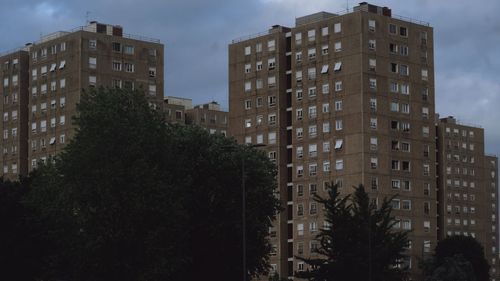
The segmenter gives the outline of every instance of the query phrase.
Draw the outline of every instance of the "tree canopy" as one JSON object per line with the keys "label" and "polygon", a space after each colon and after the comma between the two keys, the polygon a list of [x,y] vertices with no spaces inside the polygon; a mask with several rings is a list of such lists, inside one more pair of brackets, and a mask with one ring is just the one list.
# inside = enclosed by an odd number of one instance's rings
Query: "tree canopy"
{"label": "tree canopy", "polygon": [[327,199],[316,195],[315,200],[324,205],[326,221],[329,227],[321,229],[316,238],[320,243],[320,247],[315,251],[316,257],[297,257],[310,266],[304,271],[296,272],[297,277],[318,281],[326,281],[333,280],[338,281],[357,280],[361,281],[404,280],[408,269],[401,263],[405,256],[404,252],[408,242],[407,231],[396,231],[393,227],[396,221],[391,214],[392,209],[390,202],[392,198],[383,200],[379,208],[369,198],[362,185],[358,186],[352,195],[341,196],[336,185],[330,185]]}
{"label": "tree canopy", "polygon": [[207,276],[217,276],[218,280],[240,280],[242,273],[242,193],[241,186],[243,162],[246,168],[244,172],[246,183],[246,242],[248,276],[267,272],[270,246],[267,238],[268,228],[279,206],[275,195],[275,168],[263,152],[241,145],[221,135],[212,135],[199,127],[169,125],[165,124],[161,113],[151,108],[143,94],[137,91],[99,88],[83,93],[74,122],[77,129],[76,135],[54,162],[50,161],[31,174],[31,190],[26,201],[37,224],[43,225],[45,229],[43,237],[52,250],[42,258],[49,263],[43,275],[44,280],[205,280]]}
{"label": "tree canopy", "polygon": [[453,278],[460,278],[469,281],[485,281],[489,280],[489,271],[490,267],[484,256],[484,250],[481,244],[475,238],[468,236],[457,235],[448,237],[438,242],[433,258],[424,262],[424,274],[427,281],[442,280],[453,280]]}

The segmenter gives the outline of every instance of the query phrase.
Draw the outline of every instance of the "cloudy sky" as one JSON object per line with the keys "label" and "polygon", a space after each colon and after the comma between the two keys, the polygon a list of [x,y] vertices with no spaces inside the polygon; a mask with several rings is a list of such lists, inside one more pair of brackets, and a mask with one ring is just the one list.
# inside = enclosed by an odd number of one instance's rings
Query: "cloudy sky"
{"label": "cloudy sky", "polygon": [[[85,24],[87,19],[106,23],[123,25],[125,33],[147,36],[160,39],[165,46],[165,95],[193,98],[194,104],[217,100],[227,109],[227,46],[232,40],[242,36],[265,31],[274,24],[293,26],[295,18],[319,11],[339,12],[357,5],[358,1],[346,0],[152,0],[97,0],[73,1],[0,0],[1,7],[0,14],[2,19],[1,30],[0,53],[22,46],[28,42],[37,40],[42,35],[61,30],[68,30]],[[500,0],[407,0],[403,1],[389,0],[377,0],[369,3],[391,7],[394,14],[429,22],[434,27],[436,95],[437,110],[442,116],[453,115],[460,121],[485,127],[486,152],[500,155],[500,16]]]}

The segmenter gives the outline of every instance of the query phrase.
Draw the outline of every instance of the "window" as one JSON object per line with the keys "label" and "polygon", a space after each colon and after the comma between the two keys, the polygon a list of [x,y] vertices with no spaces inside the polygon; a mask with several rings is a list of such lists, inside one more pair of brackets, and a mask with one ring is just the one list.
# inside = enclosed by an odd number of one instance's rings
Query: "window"
{"label": "window", "polygon": [[296,120],[302,120],[303,118],[303,109],[301,108],[297,109],[296,110]]}
{"label": "window", "polygon": [[276,132],[269,132],[268,135],[268,143],[271,144],[276,144]]}
{"label": "window", "polygon": [[310,42],[314,42],[315,40],[315,30],[313,29],[314,30],[309,30],[308,33],[308,41]]}
{"label": "window", "polygon": [[399,73],[402,75],[407,76],[409,75],[409,67],[406,65],[400,65]]}
{"label": "window", "polygon": [[259,79],[256,80],[256,89],[262,89],[263,87],[263,80],[259,78]]}
{"label": "window", "polygon": [[269,77],[268,78],[268,87],[271,88],[276,86],[276,78],[275,76],[271,76]]}
{"label": "window", "polygon": [[268,103],[269,107],[275,106],[276,104],[276,96],[269,96],[268,99]]}
{"label": "window", "polygon": [[298,62],[299,64],[302,60],[302,52],[297,52],[295,56],[297,64]]}
{"label": "window", "polygon": [[244,50],[244,54],[246,55],[250,55],[251,53],[251,46],[245,46]]}
{"label": "window", "polygon": [[309,176],[316,176],[317,174],[317,164],[315,163],[311,163],[313,164],[309,164]]}
{"label": "window", "polygon": [[377,118],[370,118],[370,127],[372,130],[376,130],[377,128]]}
{"label": "window", "polygon": [[134,54],[134,46],[129,45],[125,45],[124,48],[124,53],[127,54]]}
{"label": "window", "polygon": [[342,90],[342,81],[336,81],[335,84],[335,91],[337,92]]}
{"label": "window", "polygon": [[275,58],[269,58],[268,61],[268,69],[271,70],[275,69],[276,65],[276,61]]}
{"label": "window", "polygon": [[335,23],[334,26],[334,33],[340,33],[341,31],[341,23]]}
{"label": "window", "polygon": [[330,150],[330,143],[329,141],[325,141],[324,143],[323,141],[323,152],[329,152]]}
{"label": "window", "polygon": [[428,80],[428,70],[426,69],[422,69],[421,72],[422,80]]}
{"label": "window", "polygon": [[400,180],[394,179],[391,181],[391,185],[392,189],[400,189],[400,185],[401,187],[400,182],[401,184]]}
{"label": "window", "polygon": [[371,71],[375,71],[376,69],[376,59],[369,59],[369,70]]}
{"label": "window", "polygon": [[33,69],[32,72],[32,80],[35,81],[37,80],[37,69]]}
{"label": "window", "polygon": [[336,126],[336,130],[338,131],[343,129],[343,124],[342,120],[336,120],[335,122]]}
{"label": "window", "polygon": [[317,125],[309,125],[309,137],[313,138],[317,136]]}
{"label": "window", "polygon": [[310,87],[308,90],[308,94],[310,98],[315,97],[316,97],[316,87]]}
{"label": "window", "polygon": [[119,61],[113,61],[112,64],[112,69],[115,71],[121,71],[122,69],[122,63]]}
{"label": "window", "polygon": [[302,42],[302,33],[296,33],[295,36],[295,41],[296,45],[300,45]]}
{"label": "window", "polygon": [[308,59],[311,60],[315,60],[316,56],[316,50],[315,48],[312,48],[308,49]]}
{"label": "window", "polygon": [[410,112],[410,105],[405,103],[402,103],[401,106],[401,112],[407,114],[411,113]]}
{"label": "window", "polygon": [[63,115],[61,116],[60,117],[60,123],[59,121],[60,125],[64,125],[65,123],[65,116]]}
{"label": "window", "polygon": [[342,46],[341,42],[335,42],[334,45],[335,52],[338,52],[342,51]]}
{"label": "window", "polygon": [[335,165],[336,170],[343,170],[344,166],[344,164],[343,159],[339,159],[337,160],[336,161],[336,167]]}
{"label": "window", "polygon": [[97,40],[93,39],[90,39],[89,42],[89,49],[95,50],[97,46]]}
{"label": "window", "polygon": [[245,108],[246,110],[247,108],[247,110],[251,108],[251,103],[252,105],[251,100],[245,100],[244,104]]}
{"label": "window", "polygon": [[394,93],[398,93],[398,88],[399,90],[398,83],[396,82],[390,82],[390,92]]}
{"label": "window", "polygon": [[428,164],[423,164],[423,175],[428,176],[430,172],[430,165]]}
{"label": "window", "polygon": [[424,137],[428,137],[429,135],[429,127],[427,126],[423,126],[422,128],[422,132]]}
{"label": "window", "polygon": [[330,112],[330,110],[329,103],[323,103],[322,108],[322,113],[326,113]]}
{"label": "window", "polygon": [[372,177],[371,180],[371,189],[373,190],[377,190],[378,188],[378,178],[376,177]]}
{"label": "window", "polygon": [[340,71],[342,66],[342,62],[336,62],[334,66],[334,71],[336,71],[336,72]]}
{"label": "window", "polygon": [[322,46],[322,55],[327,55],[329,52],[329,46],[325,44],[325,45]]}
{"label": "window", "polygon": [[303,137],[303,128],[297,128],[296,131],[296,135],[297,139],[302,139]]}
{"label": "window", "polygon": [[335,111],[341,111],[343,108],[343,104],[342,100],[338,101],[335,101]]}
{"label": "window", "polygon": [[308,71],[308,79],[311,80],[315,80],[316,78],[316,68],[309,68]]}
{"label": "window", "polygon": [[303,157],[303,148],[302,146],[298,146],[296,149],[296,158],[298,159],[302,159]]}
{"label": "window", "polygon": [[411,210],[411,200],[402,200],[401,205],[402,209],[405,210]]}
{"label": "window", "polygon": [[256,70],[258,71],[262,70],[262,61],[257,61],[256,64]]}
{"label": "window", "polygon": [[428,119],[429,113],[429,108],[427,107],[422,107],[422,116],[424,119]]}
{"label": "window", "polygon": [[371,38],[368,42],[368,49],[371,50],[376,50],[376,40],[372,39]]}
{"label": "window", "polygon": [[389,33],[392,34],[396,34],[397,32],[397,26],[394,24],[389,24]]}
{"label": "window", "polygon": [[[97,66],[97,58],[89,57],[89,68],[95,69]],[[43,71],[42,72],[43,74]]]}
{"label": "window", "polygon": [[135,65],[132,63],[124,63],[124,67],[126,72],[130,73],[134,73],[135,71]]}
{"label": "window", "polygon": [[399,103],[397,102],[391,102],[390,110],[394,112],[398,112],[399,110]]}
{"label": "window", "polygon": [[329,33],[329,29],[327,25],[325,28],[324,26],[321,30],[321,35],[323,36],[327,36]]}
{"label": "window", "polygon": [[322,87],[322,93],[324,94],[328,94],[329,92],[329,84],[327,83],[325,84],[323,84]]}
{"label": "window", "polygon": [[323,125],[323,133],[329,133],[330,131],[330,122],[324,122]]}
{"label": "window", "polygon": [[377,169],[378,165],[378,158],[376,157],[371,157],[370,162],[370,168],[373,169]]}
{"label": "window", "polygon": [[251,64],[245,64],[245,73],[250,73],[251,71]]}
{"label": "window", "polygon": [[245,83],[245,92],[250,92],[252,89],[252,82],[248,81],[246,82]]}
{"label": "window", "polygon": [[389,43],[389,49],[390,53],[398,53],[398,45],[393,43]]}
{"label": "window", "polygon": [[302,80],[302,71],[296,71],[295,77],[296,75],[296,80],[297,82],[301,82]]}
{"label": "window", "polygon": [[378,110],[377,109],[377,99],[375,98],[370,98],[370,109],[374,111]]}
{"label": "window", "polygon": [[276,125],[276,114],[274,113],[272,113],[268,115],[268,124],[271,126]]}
{"label": "window", "polygon": [[304,212],[304,209],[302,204],[298,204],[297,207],[297,216],[303,216]]}
{"label": "window", "polygon": [[405,83],[402,83],[401,86],[401,94],[403,94],[408,95],[409,93],[409,85]]}
{"label": "window", "polygon": [[374,78],[370,78],[369,81],[369,85],[370,89],[371,89],[375,90],[377,87],[377,80]]}
{"label": "window", "polygon": [[403,56],[408,56],[409,52],[409,50],[408,46],[404,45],[401,45],[400,48],[400,54]]}
{"label": "window", "polygon": [[325,65],[323,65],[321,71],[322,74],[324,74],[328,73],[329,65],[327,64]]}
{"label": "window", "polygon": [[400,27],[400,35],[404,37],[407,37],[408,36],[408,32],[406,27]]}
{"label": "window", "polygon": [[303,167],[302,165],[298,165],[296,169],[297,177],[302,177],[303,175]]}
{"label": "window", "polygon": [[153,95],[152,96],[156,95],[156,85],[152,84],[151,84],[149,85],[148,86],[148,91],[149,95]]}
{"label": "window", "polygon": [[376,24],[375,20],[368,20],[368,27],[370,31],[375,31]]}
{"label": "window", "polygon": [[378,146],[378,138],[376,137],[371,137],[370,140],[370,149],[373,150],[377,150]]}
{"label": "window", "polygon": [[255,47],[257,53],[263,52],[262,51],[262,43],[257,43]]}
{"label": "window", "polygon": [[267,44],[268,48],[268,51],[274,51],[275,49],[275,40],[269,40]]}
{"label": "window", "polygon": [[399,208],[400,210],[400,200],[398,199],[392,199],[391,201],[391,205],[392,209],[398,210]]}
{"label": "window", "polygon": [[337,139],[335,142],[335,150],[341,150],[343,145],[343,140],[341,139]]}
{"label": "window", "polygon": [[390,63],[390,71],[393,73],[397,73],[398,71],[398,64],[394,63]]}

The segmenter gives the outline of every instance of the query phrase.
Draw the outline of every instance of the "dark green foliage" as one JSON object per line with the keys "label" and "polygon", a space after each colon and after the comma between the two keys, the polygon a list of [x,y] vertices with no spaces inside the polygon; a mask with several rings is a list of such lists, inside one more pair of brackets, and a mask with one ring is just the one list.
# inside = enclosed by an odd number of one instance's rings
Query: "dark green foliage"
{"label": "dark green foliage", "polygon": [[268,240],[268,230],[279,203],[273,195],[275,184],[275,168],[264,153],[249,147],[236,145],[234,141],[219,135],[215,137],[196,127],[184,126],[185,127],[171,126],[169,130],[178,150],[170,166],[174,168],[173,174],[182,175],[179,185],[183,185],[182,196],[186,201],[186,205],[191,206],[188,210],[188,227],[185,232],[189,235],[189,247],[187,251],[193,260],[183,278],[189,280],[203,280],[208,276],[217,276],[217,280],[241,280],[242,272],[242,191],[241,187],[242,165],[245,165],[246,198],[247,268],[251,277],[267,271],[270,246]]}
{"label": "dark green foliage", "polygon": [[24,197],[29,191],[27,181],[17,182],[4,181],[0,178],[0,275],[2,280],[36,280],[36,277],[40,275],[44,265],[41,261],[40,256],[47,249],[38,236],[39,231],[35,225],[31,224],[29,211],[22,203]]}
{"label": "dark green foliage", "polygon": [[489,271],[490,267],[484,256],[484,250],[480,243],[472,237],[459,235],[449,237],[439,242],[436,247],[434,257],[430,260],[424,262],[424,274],[426,277],[426,281],[440,280],[435,278],[449,278],[444,280],[450,280],[454,276],[461,276],[462,280],[466,280],[489,281]]}
{"label": "dark green foliage", "polygon": [[436,259],[432,258],[424,262],[423,270],[425,274],[424,281],[476,281],[477,279],[474,275],[474,271],[470,262],[465,259],[462,255],[456,255],[449,257],[444,257],[437,265]]}
{"label": "dark green foliage", "polygon": [[44,227],[43,238],[52,250],[43,257],[47,265],[41,278],[45,280],[134,280],[206,280],[207,276],[217,276],[217,280],[236,280],[242,277],[241,196],[241,163],[244,158],[247,190],[247,268],[251,276],[267,271],[269,244],[267,240],[268,228],[278,207],[278,202],[273,195],[275,184],[275,169],[262,152],[242,146],[222,136],[215,136],[198,127],[167,126],[159,113],[151,109],[142,93],[120,90],[98,89],[83,94],[74,123],[78,128],[76,135],[54,163],[43,165],[32,174],[32,189],[26,202],[34,214],[33,222]]}
{"label": "dark green foliage", "polygon": [[332,280],[339,281],[361,281],[404,280],[408,271],[399,263],[404,257],[405,247],[408,243],[408,232],[400,231],[395,231],[392,227],[395,221],[391,214],[392,209],[390,203],[391,199],[384,199],[379,209],[374,203],[370,203],[370,199],[361,184],[352,195],[341,196],[336,186],[332,185],[329,190],[329,198],[323,198],[316,196],[315,200],[325,206],[326,221],[330,224],[330,228],[322,229],[315,239],[320,240],[320,247],[316,252],[320,258],[311,258],[297,257],[309,265],[309,269],[303,272],[297,272],[295,276],[309,280],[320,281]]}

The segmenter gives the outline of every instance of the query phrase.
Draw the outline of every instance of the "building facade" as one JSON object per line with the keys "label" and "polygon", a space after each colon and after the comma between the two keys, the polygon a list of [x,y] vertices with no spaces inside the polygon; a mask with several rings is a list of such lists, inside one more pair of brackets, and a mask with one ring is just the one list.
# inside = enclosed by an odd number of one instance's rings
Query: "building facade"
{"label": "building facade", "polygon": [[200,126],[207,129],[212,135],[217,133],[227,135],[228,123],[228,112],[221,110],[220,105],[215,101],[208,103],[194,106],[193,108],[186,110],[186,124],[192,124]]}
{"label": "building facade", "polygon": [[497,157],[485,155],[484,146],[484,129],[459,123],[456,119],[451,116],[439,119],[436,127],[437,131],[437,137],[438,199],[439,204],[438,213],[439,217],[438,224],[438,239],[443,239],[450,236],[457,235],[473,236],[483,245],[486,258],[491,266],[491,280],[498,280],[498,215]]}
{"label": "building facade", "polygon": [[75,133],[75,129],[70,120],[76,113],[76,106],[82,92],[94,87],[101,87],[136,89],[144,92],[152,105],[161,107],[163,99],[163,46],[159,40],[124,34],[122,27],[90,22],[90,24],[68,32],[57,32],[47,35],[35,43],[27,44],[23,51],[13,53],[0,58],[4,67],[3,74],[3,88],[4,98],[2,112],[4,118],[3,127],[4,136],[3,150],[10,152],[3,155],[3,175],[15,179],[35,168],[40,161],[45,161],[62,150]]}
{"label": "building facade", "polygon": [[344,193],[350,193],[353,185],[363,184],[373,200],[379,202],[385,197],[398,195],[392,203],[399,228],[412,231],[407,263],[417,277],[417,261],[437,240],[436,172],[435,168],[434,89],[433,30],[427,23],[408,21],[392,15],[390,9],[361,3],[353,12],[341,15],[323,12],[296,19],[295,28],[275,26],[265,34],[234,41],[229,47],[229,131],[240,143],[265,144],[270,158],[276,161],[279,173],[278,179],[280,198],[287,211],[280,214],[271,233],[273,248],[271,262],[273,269],[283,277],[291,278],[295,271],[305,270],[305,266],[296,256],[309,257],[319,244],[314,238],[320,228],[325,226],[322,209],[313,199],[314,194],[326,195],[324,187],[327,182],[336,182]]}
{"label": "building facade", "polygon": [[2,136],[2,155],[1,160],[2,174],[5,179],[16,180],[19,174],[26,174],[28,169],[27,161],[28,157],[27,144],[28,132],[27,125],[27,108],[29,93],[29,53],[25,50],[16,50],[0,57],[0,65],[1,69],[0,73],[2,86],[0,91],[3,98],[1,112],[3,118],[1,126]]}

